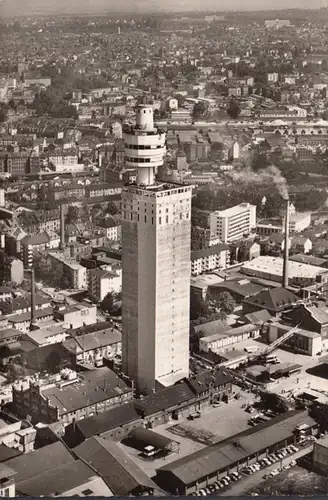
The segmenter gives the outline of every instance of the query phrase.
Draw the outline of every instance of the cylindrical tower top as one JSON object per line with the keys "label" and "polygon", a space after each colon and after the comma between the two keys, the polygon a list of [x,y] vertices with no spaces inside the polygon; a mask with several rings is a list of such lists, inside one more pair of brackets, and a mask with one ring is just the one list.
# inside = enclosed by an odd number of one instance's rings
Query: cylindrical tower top
{"label": "cylindrical tower top", "polygon": [[136,124],[138,128],[145,130],[151,130],[154,128],[154,124],[153,109],[151,105],[141,105],[137,106]]}

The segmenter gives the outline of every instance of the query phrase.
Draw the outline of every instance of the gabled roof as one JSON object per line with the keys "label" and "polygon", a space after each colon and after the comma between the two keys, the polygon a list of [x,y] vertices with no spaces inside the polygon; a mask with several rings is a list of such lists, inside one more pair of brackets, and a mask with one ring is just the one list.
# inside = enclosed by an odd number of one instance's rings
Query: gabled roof
{"label": "gabled roof", "polygon": [[102,413],[76,422],[76,427],[85,438],[96,436],[116,428],[132,422],[140,420],[140,417],[136,410],[133,402],[129,402]]}
{"label": "gabled roof", "polygon": [[6,464],[16,472],[15,480],[17,485],[42,473],[47,472],[60,466],[74,463],[75,460],[64,444],[59,441],[27,454],[20,455],[7,461]]}
{"label": "gabled roof", "polygon": [[115,442],[97,437],[92,437],[74,449],[74,453],[86,463],[90,465],[102,478],[115,496],[124,496],[132,493],[139,488],[150,490],[158,489],[148,476],[139,467]]}
{"label": "gabled roof", "polygon": [[254,305],[275,313],[282,311],[293,304],[297,302],[299,298],[291,292],[285,288],[281,287],[282,288],[274,288],[270,290],[264,290],[258,294],[248,298],[243,301],[244,303]]}
{"label": "gabled roof", "polygon": [[49,238],[47,234],[45,233],[41,233],[43,234],[33,235],[28,235],[24,237],[21,241],[23,245],[38,245],[45,244],[49,242]]}
{"label": "gabled roof", "polygon": [[151,415],[161,411],[166,410],[180,404],[191,400],[195,397],[193,393],[186,383],[181,383],[174,386],[168,387],[156,393],[148,395],[144,399],[135,401],[135,406],[138,412],[143,416]]}
{"label": "gabled roof", "polygon": [[224,368],[220,368],[214,371],[210,370],[207,370],[187,379],[186,378],[186,382],[194,393],[197,395],[201,394],[212,386],[217,388],[233,381],[231,374]]}

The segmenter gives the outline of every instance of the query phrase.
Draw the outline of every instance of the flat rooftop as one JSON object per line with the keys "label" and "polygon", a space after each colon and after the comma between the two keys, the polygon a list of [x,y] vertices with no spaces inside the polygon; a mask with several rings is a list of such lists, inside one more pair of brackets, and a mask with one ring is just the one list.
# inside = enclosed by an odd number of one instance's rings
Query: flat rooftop
{"label": "flat rooftop", "polygon": [[123,190],[127,191],[145,196],[154,197],[167,196],[171,194],[183,193],[184,192],[186,193],[192,190],[193,186],[189,186],[184,184],[172,183],[156,181],[153,185],[149,186],[145,186],[139,185],[135,183],[127,184]]}
{"label": "flat rooftop", "polygon": [[[279,257],[265,256],[260,256],[249,262],[244,264],[240,270],[246,274],[261,272],[279,276],[283,276],[283,259]],[[318,275],[323,274],[328,272],[327,268],[323,268],[289,260],[288,267],[289,277],[292,278],[300,277],[307,278],[314,278]]]}
{"label": "flat rooftop", "polygon": [[214,214],[221,217],[231,217],[235,215],[237,215],[243,212],[252,208],[255,208],[255,205],[253,205],[246,203],[242,203],[240,204],[222,211],[216,211],[212,214]]}

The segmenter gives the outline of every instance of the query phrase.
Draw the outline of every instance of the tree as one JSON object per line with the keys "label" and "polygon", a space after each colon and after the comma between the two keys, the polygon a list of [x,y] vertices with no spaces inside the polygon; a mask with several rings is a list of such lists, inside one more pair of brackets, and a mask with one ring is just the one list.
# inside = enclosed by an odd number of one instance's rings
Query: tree
{"label": "tree", "polygon": [[218,307],[220,315],[222,320],[225,320],[227,316],[233,312],[235,308],[236,304],[234,299],[229,292],[222,292],[219,296],[217,301],[216,302],[216,306]]}
{"label": "tree", "polygon": [[104,311],[109,313],[113,310],[114,306],[114,294],[110,292],[109,292],[102,301],[100,305],[100,308]]}
{"label": "tree", "polygon": [[209,313],[209,309],[208,305],[202,298],[199,294],[192,291],[191,290],[190,299],[190,320],[195,320],[201,317],[207,316]]}
{"label": "tree", "polygon": [[0,123],[4,122],[6,120],[7,116],[7,111],[2,107],[0,107]]}
{"label": "tree", "polygon": [[236,119],[239,115],[241,110],[240,111],[240,107],[237,101],[233,99],[232,99],[229,104],[228,108],[227,109],[227,114],[228,114],[230,118]]}
{"label": "tree", "polygon": [[196,118],[203,117],[207,110],[207,107],[205,103],[201,101],[195,104],[193,110],[193,117]]}
{"label": "tree", "polygon": [[77,222],[79,219],[79,211],[78,207],[74,206],[69,206],[68,211],[66,218],[66,222],[69,223]]}
{"label": "tree", "polygon": [[116,215],[118,213],[118,209],[116,205],[112,202],[108,202],[108,204],[106,208],[105,213],[112,215]]}

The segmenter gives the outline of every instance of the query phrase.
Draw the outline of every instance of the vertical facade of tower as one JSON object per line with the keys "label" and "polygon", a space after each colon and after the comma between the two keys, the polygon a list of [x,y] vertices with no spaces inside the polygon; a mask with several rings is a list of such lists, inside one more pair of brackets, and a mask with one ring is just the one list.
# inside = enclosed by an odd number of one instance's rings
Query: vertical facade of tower
{"label": "vertical facade of tower", "polygon": [[137,168],[137,183],[126,188],[122,195],[123,301],[123,324],[122,353],[123,371],[135,381],[137,392],[144,394],[151,393],[154,389],[156,380],[165,386],[173,384],[180,379],[189,375],[189,326],[191,201],[192,187],[156,182],[155,177],[157,168],[162,165],[165,152],[165,134],[154,128],[152,107],[146,106],[139,106],[136,126],[124,130],[125,150],[125,162],[127,167]]}

